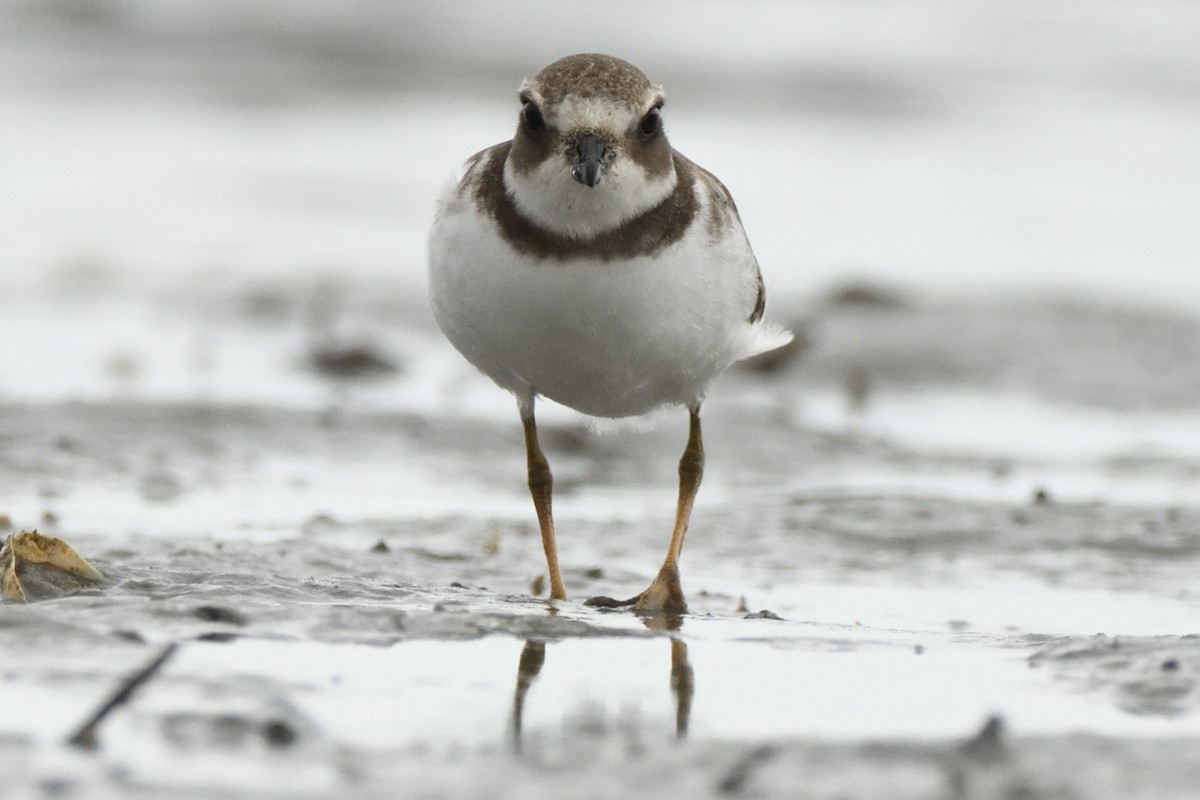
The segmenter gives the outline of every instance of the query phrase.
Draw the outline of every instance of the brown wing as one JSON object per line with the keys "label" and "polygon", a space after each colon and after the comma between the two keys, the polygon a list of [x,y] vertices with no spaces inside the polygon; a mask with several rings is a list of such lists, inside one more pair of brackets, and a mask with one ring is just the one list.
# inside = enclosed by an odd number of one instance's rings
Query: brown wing
{"label": "brown wing", "polygon": [[[690,165],[708,190],[712,200],[710,204],[708,224],[711,233],[729,224],[731,218],[741,228],[740,215],[730,192],[718,178],[710,172],[683,157],[676,151],[676,159],[682,159]],[[749,315],[748,322],[755,323],[762,319],[765,311],[765,287],[761,271],[756,259],[752,256],[757,292],[754,306]]]}
{"label": "brown wing", "polygon": [[756,262],[755,267],[757,290],[755,305],[748,319],[749,323],[755,323],[759,321],[763,318],[765,310],[765,287],[761,271]]}

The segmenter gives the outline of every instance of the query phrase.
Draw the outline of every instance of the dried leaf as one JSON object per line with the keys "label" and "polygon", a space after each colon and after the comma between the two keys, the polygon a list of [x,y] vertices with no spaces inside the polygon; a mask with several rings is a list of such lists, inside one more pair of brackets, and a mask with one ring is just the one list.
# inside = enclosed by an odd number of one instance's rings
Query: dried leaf
{"label": "dried leaf", "polygon": [[15,579],[15,560],[19,559],[32,563],[48,564],[85,579],[96,581],[104,580],[104,576],[73,549],[59,538],[39,534],[35,531],[25,531],[10,537],[8,544],[13,562],[12,566]]}

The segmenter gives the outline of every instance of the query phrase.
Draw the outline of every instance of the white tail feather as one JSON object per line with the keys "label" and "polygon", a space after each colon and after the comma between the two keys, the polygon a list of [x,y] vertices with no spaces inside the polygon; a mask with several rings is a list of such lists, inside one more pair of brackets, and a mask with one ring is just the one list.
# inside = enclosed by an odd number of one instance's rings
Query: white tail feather
{"label": "white tail feather", "polygon": [[789,344],[793,339],[793,333],[776,324],[770,323],[759,323],[748,328],[746,341],[739,360],[753,357],[771,351]]}

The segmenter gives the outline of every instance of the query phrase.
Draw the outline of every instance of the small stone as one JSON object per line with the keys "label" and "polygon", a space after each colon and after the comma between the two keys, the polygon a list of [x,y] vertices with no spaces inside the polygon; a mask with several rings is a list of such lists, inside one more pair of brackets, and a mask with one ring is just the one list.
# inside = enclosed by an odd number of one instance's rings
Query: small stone
{"label": "small stone", "polygon": [[1180,664],[1178,660],[1173,658],[1162,661],[1161,668],[1163,671],[1172,672],[1180,670]]}
{"label": "small stone", "polygon": [[262,732],[265,740],[271,747],[280,748],[290,747],[297,740],[297,732],[290,724],[282,720],[270,720],[263,725]]}
{"label": "small stone", "polygon": [[763,609],[757,612],[745,614],[744,619],[763,619],[768,620],[783,621],[783,618],[771,611]]}

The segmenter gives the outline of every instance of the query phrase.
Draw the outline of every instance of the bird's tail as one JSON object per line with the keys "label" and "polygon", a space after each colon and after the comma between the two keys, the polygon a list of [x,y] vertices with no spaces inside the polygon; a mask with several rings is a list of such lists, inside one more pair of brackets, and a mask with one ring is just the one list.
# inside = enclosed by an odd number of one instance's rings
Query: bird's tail
{"label": "bird's tail", "polygon": [[793,340],[793,333],[774,323],[757,323],[747,328],[747,337],[738,360],[751,358],[787,345]]}

